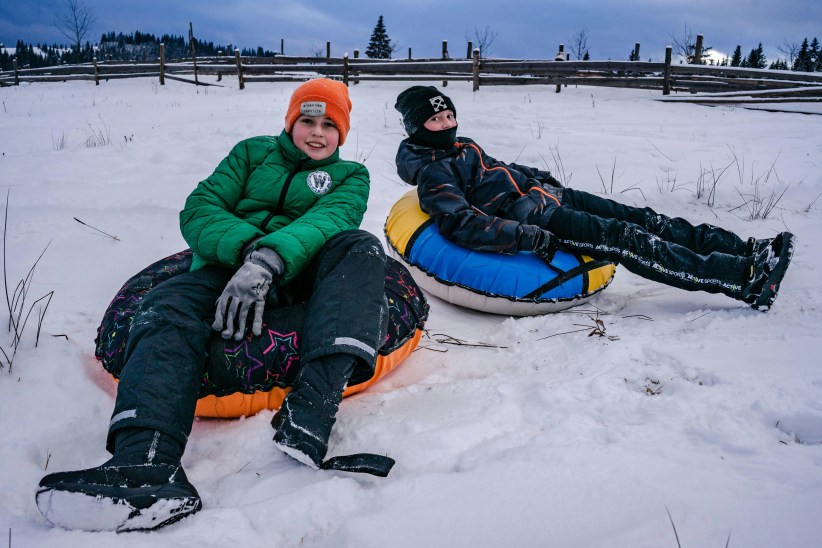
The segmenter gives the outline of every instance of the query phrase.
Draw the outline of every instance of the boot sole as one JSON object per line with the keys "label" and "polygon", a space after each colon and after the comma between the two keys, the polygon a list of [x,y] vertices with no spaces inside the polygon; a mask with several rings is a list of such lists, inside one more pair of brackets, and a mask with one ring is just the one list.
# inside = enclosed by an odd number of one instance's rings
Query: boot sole
{"label": "boot sole", "polygon": [[284,453],[293,459],[315,470],[319,470],[320,466],[315,462],[304,452],[294,447],[280,443],[275,442],[275,446]]}
{"label": "boot sole", "polygon": [[788,234],[774,269],[768,276],[767,282],[761,293],[751,307],[759,311],[768,311],[773,304],[777,295],[781,282],[792,259],[794,248],[794,235]]}
{"label": "boot sole", "polygon": [[117,495],[103,493],[93,494],[84,492],[90,485],[62,485],[60,489],[52,487],[41,488],[36,495],[36,504],[42,515],[53,525],[72,530],[125,532],[155,530],[175,522],[201,509],[201,499],[197,496],[163,493],[163,488],[152,487],[144,488],[126,488],[110,487],[100,491],[119,490]]}

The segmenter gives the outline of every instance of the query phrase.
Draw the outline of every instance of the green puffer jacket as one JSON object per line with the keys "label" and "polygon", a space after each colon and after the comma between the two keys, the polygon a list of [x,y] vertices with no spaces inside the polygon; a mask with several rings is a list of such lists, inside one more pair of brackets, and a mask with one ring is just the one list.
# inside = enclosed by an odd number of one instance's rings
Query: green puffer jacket
{"label": "green puffer jacket", "polygon": [[283,131],[278,137],[268,136],[250,138],[237,144],[209,177],[200,183],[187,199],[179,218],[183,236],[194,252],[192,271],[211,263],[238,268],[242,263],[243,249],[254,241],[253,248],[265,247],[276,250],[286,266],[279,283],[285,283],[295,278],[330,238],[345,230],[358,228],[365,212],[369,190],[369,173],[361,163],[339,160],[339,149],[330,157],[321,161],[311,160],[294,145],[289,135]]}

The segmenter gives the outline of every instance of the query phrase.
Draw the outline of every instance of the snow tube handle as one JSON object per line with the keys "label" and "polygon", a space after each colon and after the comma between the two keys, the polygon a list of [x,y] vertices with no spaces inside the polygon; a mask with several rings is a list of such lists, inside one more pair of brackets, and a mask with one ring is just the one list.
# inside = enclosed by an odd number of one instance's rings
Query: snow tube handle
{"label": "snow tube handle", "polygon": [[335,470],[360,473],[365,473],[380,477],[386,477],[389,473],[396,461],[389,457],[381,455],[366,453],[355,454],[333,457],[323,462],[320,468],[324,470]]}

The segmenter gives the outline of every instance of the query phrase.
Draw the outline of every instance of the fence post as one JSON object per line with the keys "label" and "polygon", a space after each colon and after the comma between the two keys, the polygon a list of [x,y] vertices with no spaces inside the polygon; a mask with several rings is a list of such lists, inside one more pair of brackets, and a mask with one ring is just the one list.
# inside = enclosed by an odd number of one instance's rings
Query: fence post
{"label": "fence post", "polygon": [[633,57],[635,61],[640,61],[640,44],[641,43],[637,42],[634,48]]}
{"label": "fence post", "polygon": [[99,85],[99,76],[98,65],[96,55],[94,58],[93,56],[93,61],[94,75],[95,85]]}
{"label": "fence post", "polygon": [[326,58],[330,58],[331,56],[331,43],[332,42],[328,41],[326,43]]}
{"label": "fence post", "polygon": [[[558,52],[555,57],[555,61],[565,61],[564,44],[559,44]],[[561,85],[559,82],[557,85],[556,83],[556,88],[555,93],[560,93],[561,91]]]}
{"label": "fence post", "polygon": [[239,89],[242,90],[244,89],[244,85],[243,68],[241,62],[239,49],[235,49],[234,51],[235,55],[235,60],[237,68],[238,77],[239,83]]}
{"label": "fence post", "polygon": [[280,49],[280,54],[283,55],[284,55],[284,38],[281,38]]}
{"label": "fence post", "polygon": [[193,24],[190,22],[189,34],[190,52],[192,59],[194,70],[194,75],[195,85],[199,85],[198,78],[198,72],[196,60],[196,51],[194,42],[193,29]]}
{"label": "fence post", "polygon": [[472,71],[472,79],[473,85],[472,87],[474,92],[478,91],[480,85],[479,80],[479,48],[473,49],[472,56],[473,54]]}
{"label": "fence post", "polygon": [[412,60],[412,49],[410,46],[408,49],[408,60]]}
{"label": "fence post", "polygon": [[350,86],[349,85],[349,60],[347,52],[343,55],[343,82],[346,87]]}
{"label": "fence post", "polygon": [[467,43],[467,52],[466,57],[467,59],[471,59],[473,54],[474,49],[473,46],[473,42],[469,40]]}
{"label": "fence post", "polygon": [[691,64],[701,64],[701,58],[703,46],[703,35],[699,33],[696,37],[696,40],[694,52],[694,56]]}
{"label": "fence post", "polygon": [[[442,43],[442,59],[444,60],[448,59],[448,55],[447,40],[443,40]],[[448,80],[443,80],[442,85],[443,87],[447,87],[448,82],[446,81]]]}
{"label": "fence post", "polygon": [[[359,85],[359,80],[355,77],[360,73],[357,71],[354,72],[354,77],[353,79],[354,85]],[[358,59],[359,57],[359,53],[360,53],[359,49],[355,49],[354,52],[354,59]]]}
{"label": "fence post", "polygon": [[18,62],[17,58],[14,58],[13,61],[14,76],[15,80],[15,85],[19,86],[19,71]]}
{"label": "fence post", "polygon": [[663,95],[669,95],[671,88],[671,70],[672,50],[672,46],[666,46],[665,61],[665,65],[663,77]]}
{"label": "fence post", "polygon": [[165,48],[163,43],[159,44],[160,62],[160,70],[159,79],[160,85],[165,85]]}

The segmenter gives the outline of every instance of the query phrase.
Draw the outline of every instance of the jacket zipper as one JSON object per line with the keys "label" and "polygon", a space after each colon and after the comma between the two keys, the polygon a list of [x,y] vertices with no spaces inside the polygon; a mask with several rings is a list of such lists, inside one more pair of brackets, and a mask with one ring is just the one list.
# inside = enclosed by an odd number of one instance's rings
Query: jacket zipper
{"label": "jacket zipper", "polygon": [[273,212],[266,216],[261,224],[261,230],[266,231],[267,225],[275,215],[282,213],[288,190],[293,179],[300,170],[303,160],[299,160],[293,172],[290,172],[282,188],[278,201],[277,206]]}

